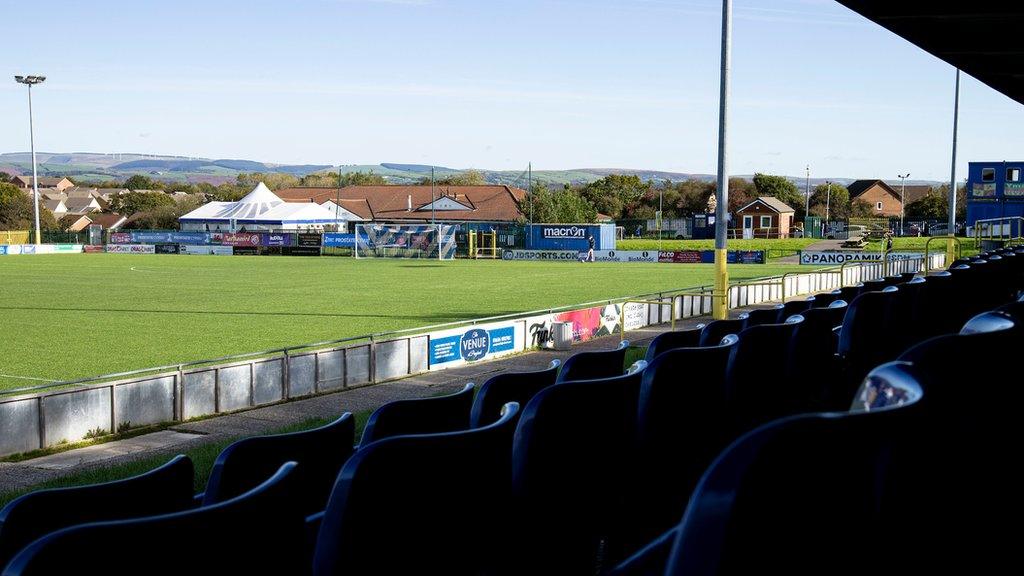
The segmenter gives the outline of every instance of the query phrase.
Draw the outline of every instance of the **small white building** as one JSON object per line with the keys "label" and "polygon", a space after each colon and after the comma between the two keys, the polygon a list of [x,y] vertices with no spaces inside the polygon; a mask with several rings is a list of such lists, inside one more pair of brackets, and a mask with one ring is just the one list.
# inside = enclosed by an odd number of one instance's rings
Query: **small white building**
{"label": "small white building", "polygon": [[180,229],[184,231],[220,231],[224,232],[247,231],[315,231],[332,230],[336,222],[336,217],[333,211],[315,203],[286,203],[278,197],[261,182],[248,195],[235,202],[210,202],[179,218]]}

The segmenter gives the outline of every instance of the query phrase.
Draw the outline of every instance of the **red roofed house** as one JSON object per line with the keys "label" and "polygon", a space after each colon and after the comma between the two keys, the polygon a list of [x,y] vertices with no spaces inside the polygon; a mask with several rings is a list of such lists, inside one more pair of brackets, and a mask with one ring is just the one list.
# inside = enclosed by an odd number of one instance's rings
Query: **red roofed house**
{"label": "red roofed house", "polygon": [[276,195],[287,202],[311,202],[319,204],[333,211],[338,210],[341,215],[340,219],[347,221],[393,221],[428,222],[432,220],[451,222],[515,222],[524,218],[519,203],[527,196],[524,190],[503,185],[457,186],[441,185],[383,185],[379,186],[350,186],[342,188],[293,188],[277,191]]}

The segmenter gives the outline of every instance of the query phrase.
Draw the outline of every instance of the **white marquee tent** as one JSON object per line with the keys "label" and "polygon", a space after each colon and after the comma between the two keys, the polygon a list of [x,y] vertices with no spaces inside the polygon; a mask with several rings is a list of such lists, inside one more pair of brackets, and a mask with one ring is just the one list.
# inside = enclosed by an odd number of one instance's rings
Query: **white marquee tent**
{"label": "white marquee tent", "polygon": [[286,203],[278,197],[261,182],[246,196],[235,202],[210,202],[180,217],[179,222],[182,230],[199,231],[237,231],[243,228],[247,231],[268,230],[278,231],[287,230],[320,230],[333,228],[338,222],[334,211],[313,203]]}

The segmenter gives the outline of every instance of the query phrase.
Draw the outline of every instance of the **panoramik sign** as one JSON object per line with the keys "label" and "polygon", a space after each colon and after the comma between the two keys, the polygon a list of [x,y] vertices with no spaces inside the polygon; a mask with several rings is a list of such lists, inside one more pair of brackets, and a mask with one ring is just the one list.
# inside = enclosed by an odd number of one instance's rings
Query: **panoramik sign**
{"label": "panoramik sign", "polygon": [[[882,262],[882,255],[878,252],[840,251],[801,251],[800,258],[800,264],[807,265],[842,264],[848,262]],[[923,254],[917,253],[891,253],[887,256],[889,261],[917,259],[923,259]]]}

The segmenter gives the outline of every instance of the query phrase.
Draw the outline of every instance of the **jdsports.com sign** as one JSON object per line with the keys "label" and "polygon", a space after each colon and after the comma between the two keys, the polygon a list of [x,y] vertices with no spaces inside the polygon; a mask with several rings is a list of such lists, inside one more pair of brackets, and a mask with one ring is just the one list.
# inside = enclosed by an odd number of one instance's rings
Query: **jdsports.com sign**
{"label": "jdsports.com sign", "polygon": [[[584,258],[587,253],[571,250],[504,250],[502,259],[509,260],[578,260]],[[594,250],[595,261],[606,262],[640,262],[657,263],[659,253],[655,251],[628,251],[606,250]]]}

